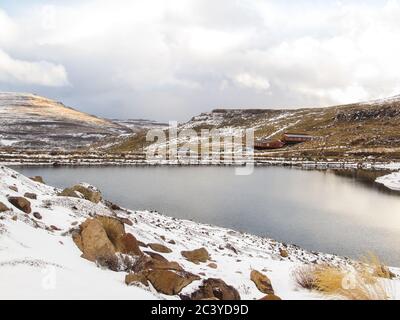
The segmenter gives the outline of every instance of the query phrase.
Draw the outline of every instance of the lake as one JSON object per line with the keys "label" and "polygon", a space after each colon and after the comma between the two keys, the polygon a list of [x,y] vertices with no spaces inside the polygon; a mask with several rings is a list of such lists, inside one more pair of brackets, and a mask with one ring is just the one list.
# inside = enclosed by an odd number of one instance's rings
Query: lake
{"label": "lake", "polygon": [[316,171],[276,167],[256,168],[251,176],[235,176],[234,168],[224,167],[33,167],[16,167],[15,169],[28,176],[41,175],[48,184],[60,187],[67,187],[79,182],[87,182],[99,187],[105,198],[127,208],[138,210],[142,209],[155,210],[167,215],[230,228],[272,238],[282,242],[296,244],[306,249],[358,258],[370,252],[374,252],[386,263],[400,267],[400,193],[392,192],[373,182],[376,176],[384,173],[357,171]]}

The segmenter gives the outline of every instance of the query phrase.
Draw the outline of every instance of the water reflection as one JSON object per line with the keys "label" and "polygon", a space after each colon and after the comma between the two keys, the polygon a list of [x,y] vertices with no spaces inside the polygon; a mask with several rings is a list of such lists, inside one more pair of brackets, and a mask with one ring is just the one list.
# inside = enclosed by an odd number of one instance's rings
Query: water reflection
{"label": "water reflection", "polygon": [[18,170],[28,175],[42,175],[49,184],[63,187],[83,180],[98,186],[102,190],[105,197],[125,207],[140,209],[154,209],[171,216],[203,222],[231,228],[273,238],[284,242],[296,244],[308,249],[357,257],[371,251],[376,252],[386,261],[400,266],[400,196],[396,193],[385,190],[382,186],[373,183],[376,174],[385,174],[359,171],[314,171],[274,167],[268,168],[257,168],[254,174],[249,176],[234,176],[234,168],[202,167],[179,168],[171,167],[145,168],[123,167],[95,167],[91,168],[19,168]]}

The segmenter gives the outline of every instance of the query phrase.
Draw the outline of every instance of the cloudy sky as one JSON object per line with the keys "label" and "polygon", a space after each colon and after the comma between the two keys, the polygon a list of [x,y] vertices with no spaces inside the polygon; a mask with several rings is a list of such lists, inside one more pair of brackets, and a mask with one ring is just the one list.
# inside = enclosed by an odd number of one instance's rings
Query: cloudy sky
{"label": "cloudy sky", "polygon": [[351,102],[400,94],[400,2],[393,0],[386,1],[268,0],[73,0],[64,1],[35,0],[1,0],[0,5],[0,90],[32,92],[50,97],[87,112],[106,117],[150,118],[160,120],[187,120],[193,115],[219,107],[284,107],[319,106]]}

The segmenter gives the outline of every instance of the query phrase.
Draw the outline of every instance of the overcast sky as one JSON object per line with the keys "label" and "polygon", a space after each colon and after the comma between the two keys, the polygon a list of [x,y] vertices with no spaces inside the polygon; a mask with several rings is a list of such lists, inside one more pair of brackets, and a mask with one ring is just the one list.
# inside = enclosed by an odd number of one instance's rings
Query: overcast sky
{"label": "overcast sky", "polygon": [[101,116],[115,118],[148,118],[160,120],[187,120],[193,115],[219,107],[235,108],[325,106],[400,94],[400,1],[382,1],[240,0],[82,0],[78,1],[22,0],[1,0],[0,5],[0,90],[31,92],[50,97],[87,112]]}

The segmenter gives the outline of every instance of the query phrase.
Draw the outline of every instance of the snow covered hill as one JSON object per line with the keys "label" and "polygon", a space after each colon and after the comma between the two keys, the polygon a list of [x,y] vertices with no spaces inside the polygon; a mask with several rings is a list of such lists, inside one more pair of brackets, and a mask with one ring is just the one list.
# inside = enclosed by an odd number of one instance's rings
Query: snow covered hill
{"label": "snow covered hill", "polygon": [[123,133],[130,132],[129,128],[73,109],[65,106],[61,103],[46,98],[31,94],[17,93],[0,93],[0,147],[9,146],[15,148],[50,149],[74,149],[91,144],[94,142],[117,136]]}
{"label": "snow covered hill", "polygon": [[[186,299],[214,298],[268,299],[324,299],[340,296],[340,292],[328,295],[305,285],[298,276],[317,266],[334,268],[336,277],[340,269],[353,273],[358,264],[348,259],[326,254],[305,251],[295,246],[282,244],[272,240],[217,227],[168,217],[155,212],[127,210],[101,199],[101,194],[93,187],[84,183],[63,191],[43,184],[39,178],[30,179],[6,167],[0,167],[0,280],[1,286],[0,299]],[[400,289],[400,282],[397,277],[398,269],[389,269],[379,266],[380,274],[390,276],[393,280],[375,277],[376,269],[369,276],[366,288],[376,287]],[[391,289],[386,296],[379,291],[379,298],[394,299],[400,297]]]}

